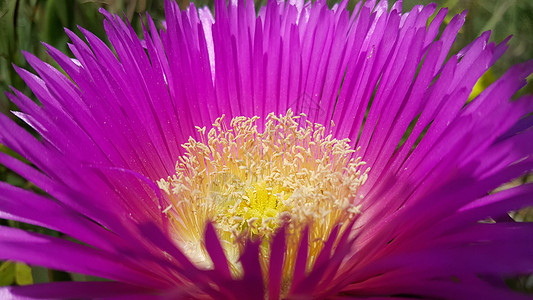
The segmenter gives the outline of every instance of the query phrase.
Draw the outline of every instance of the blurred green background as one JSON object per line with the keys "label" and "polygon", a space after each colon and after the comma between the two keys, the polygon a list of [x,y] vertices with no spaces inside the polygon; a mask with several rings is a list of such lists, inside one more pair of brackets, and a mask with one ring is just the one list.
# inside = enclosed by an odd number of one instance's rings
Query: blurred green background
{"label": "blurred green background", "polygon": [[[46,54],[40,42],[43,41],[69,54],[67,46],[68,39],[64,32],[65,27],[80,33],[77,24],[91,31],[105,41],[105,33],[102,26],[103,16],[97,11],[101,6],[111,12],[123,15],[132,22],[133,27],[140,33],[141,25],[140,18],[144,18],[144,13],[149,12],[159,25],[164,18],[164,0],[0,0],[0,91],[0,112],[8,114],[10,109],[15,109],[2,92],[12,86],[31,96],[30,91],[16,74],[11,64],[13,63],[24,68],[30,68],[20,51],[25,50],[52,64],[55,64]],[[510,48],[505,55],[479,82],[474,92],[475,93],[491,83],[513,64],[533,58],[533,1],[523,0],[450,0],[446,1],[406,0],[403,5],[404,11],[409,10],[415,5],[436,2],[439,7],[449,7],[450,11],[445,23],[454,15],[466,9],[469,13],[465,24],[460,32],[451,53],[455,53],[489,28],[493,33],[491,39],[498,43],[510,35],[514,35],[510,43]],[[0,285],[4,285],[67,280],[92,280],[88,276],[73,274],[37,267],[29,267],[24,264],[7,261],[0,264]],[[0,180],[21,187],[39,192],[37,188],[0,164]],[[59,233],[29,225],[0,219],[0,224],[11,226],[58,236]],[[509,283],[519,289],[523,289],[528,285],[533,285],[531,278],[523,277]],[[532,210],[524,210],[516,215],[517,220],[533,220]],[[213,8],[213,0],[200,0],[195,2],[198,7],[207,5]],[[187,7],[189,0],[178,0],[182,8]],[[0,150],[18,156],[8,149],[0,145]],[[525,88],[529,92],[533,92],[530,84]],[[256,1],[257,7],[266,0]],[[334,4],[336,0],[327,0],[330,5]]]}

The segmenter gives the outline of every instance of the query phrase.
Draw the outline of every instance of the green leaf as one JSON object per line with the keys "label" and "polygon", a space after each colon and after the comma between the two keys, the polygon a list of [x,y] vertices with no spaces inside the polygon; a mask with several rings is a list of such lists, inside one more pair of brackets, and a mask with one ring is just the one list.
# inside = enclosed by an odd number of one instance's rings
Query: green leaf
{"label": "green leaf", "polygon": [[33,284],[33,279],[31,269],[32,268],[23,263],[19,262],[18,261],[15,265],[15,280],[18,285],[26,285]]}
{"label": "green leaf", "polygon": [[19,176],[13,173],[7,173],[6,175],[6,179],[5,181],[11,185],[19,187],[23,187],[26,183],[26,180]]}
{"label": "green leaf", "polygon": [[0,28],[3,28],[0,32],[0,39],[3,43],[0,43],[0,53],[3,57],[10,58],[15,50],[15,42],[14,44],[15,36],[14,37],[15,30],[16,18],[15,11],[16,13],[17,0],[8,0],[4,2],[0,8]]}
{"label": "green leaf", "polygon": [[73,10],[73,1],[69,0],[50,0],[46,2],[45,13],[45,19],[44,30],[40,38],[54,45],[65,45],[68,39],[64,32],[63,27],[68,27],[72,28],[75,24],[72,24]]}
{"label": "green leaf", "polygon": [[14,263],[10,261],[4,261],[0,266],[0,286],[5,286],[13,284],[15,280],[15,263]]}
{"label": "green leaf", "polygon": [[50,282],[50,273],[48,269],[43,267],[37,266],[33,266],[32,269],[32,276],[34,283],[46,283]]}
{"label": "green leaf", "polygon": [[482,75],[473,88],[473,89],[469,97],[467,102],[471,101],[481,93],[496,80],[496,79],[492,71],[492,69],[490,69]]}

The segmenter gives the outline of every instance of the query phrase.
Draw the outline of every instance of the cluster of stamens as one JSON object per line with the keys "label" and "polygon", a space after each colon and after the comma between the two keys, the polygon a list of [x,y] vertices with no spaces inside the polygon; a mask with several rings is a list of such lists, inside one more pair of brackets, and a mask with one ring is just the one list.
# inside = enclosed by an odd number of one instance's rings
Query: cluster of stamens
{"label": "cluster of stamens", "polygon": [[360,200],[357,192],[366,179],[368,170],[360,171],[364,163],[360,158],[353,158],[356,151],[350,148],[348,139],[338,140],[327,134],[324,126],[304,121],[289,110],[285,116],[268,115],[262,132],[258,131],[257,121],[259,117],[237,117],[231,120],[229,128],[225,125],[224,117],[218,118],[206,136],[204,128],[198,128],[203,140],[198,142],[192,138],[184,145],[185,153],[177,162],[175,175],[166,179],[162,179],[157,183],[168,195],[172,203],[165,211],[171,220],[183,250],[195,263],[209,267],[210,263],[202,242],[206,222],[214,223],[236,277],[239,273],[238,258],[247,240],[262,239],[263,267],[267,267],[269,242],[274,232],[283,224],[287,226],[288,241],[285,262],[285,273],[289,275],[296,256],[300,232],[309,225],[309,255],[307,266],[311,267],[330,232],[338,224],[346,224],[359,212],[357,204]]}

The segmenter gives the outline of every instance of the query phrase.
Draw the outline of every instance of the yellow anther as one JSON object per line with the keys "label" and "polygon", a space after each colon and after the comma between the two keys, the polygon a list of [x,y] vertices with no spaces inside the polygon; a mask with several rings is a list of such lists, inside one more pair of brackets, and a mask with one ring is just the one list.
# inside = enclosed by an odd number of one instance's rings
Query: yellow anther
{"label": "yellow anther", "polygon": [[209,266],[210,261],[202,242],[205,224],[210,221],[214,222],[233,271],[234,276],[240,276],[241,270],[238,259],[246,239],[262,238],[263,268],[268,268],[268,243],[272,235],[281,224],[287,224],[287,250],[284,269],[284,280],[288,280],[294,265],[301,231],[306,225],[310,227],[308,268],[312,267],[323,245],[323,240],[337,224],[346,224],[359,210],[362,195],[358,193],[367,176],[368,169],[360,170],[365,163],[354,154],[354,150],[350,148],[348,139],[338,140],[327,134],[325,126],[300,119],[289,110],[286,115],[269,114],[265,121],[264,130],[260,133],[256,123],[260,118],[235,117],[231,121],[228,129],[223,117],[216,119],[212,127],[207,133],[205,128],[196,128],[202,135],[201,142],[191,138],[183,146],[186,154],[178,158],[175,175],[158,181],[160,188],[166,192],[172,204],[163,210],[171,220],[180,244],[186,253],[201,257],[191,257],[198,265]]}

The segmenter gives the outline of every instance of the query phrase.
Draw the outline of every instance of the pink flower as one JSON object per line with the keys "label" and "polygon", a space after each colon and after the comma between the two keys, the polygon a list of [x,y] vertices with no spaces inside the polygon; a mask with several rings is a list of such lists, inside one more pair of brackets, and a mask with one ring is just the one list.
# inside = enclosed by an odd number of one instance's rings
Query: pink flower
{"label": "pink flower", "polygon": [[61,66],[62,72],[26,52],[25,56],[37,74],[15,67],[42,105],[37,104],[15,89],[9,97],[21,110],[13,113],[37,131],[37,138],[0,114],[0,142],[26,158],[33,166],[0,152],[0,162],[46,191],[44,196],[0,182],[0,217],[58,230],[73,239],[63,239],[6,227],[0,228],[0,258],[101,277],[112,281],[48,283],[0,289],[2,298],[213,298],[218,299],[337,298],[520,299],[526,297],[507,288],[504,279],[533,272],[533,224],[512,222],[506,213],[533,204],[533,186],[528,184],[493,193],[496,188],[533,170],[532,95],[509,101],[533,69],[533,61],[515,66],[468,105],[464,105],[477,79],[506,51],[506,44],[488,43],[490,32],[486,32],[457,54],[445,59],[466,14],[455,16],[437,39],[446,10],[440,10],[427,26],[436,5],[418,6],[403,15],[398,1],[389,12],[387,1],[358,3],[352,14],[346,10],[347,0],[329,9],[324,2],[271,2],[256,15],[252,0],[247,3],[216,1],[216,22],[208,9],[180,11],[174,2],[166,1],[166,28],[159,32],[149,16],[142,42],[128,23],[106,12],[104,25],[113,50],[88,31],[82,29],[86,42],[67,29],[75,60],[47,45],[48,53]]}

